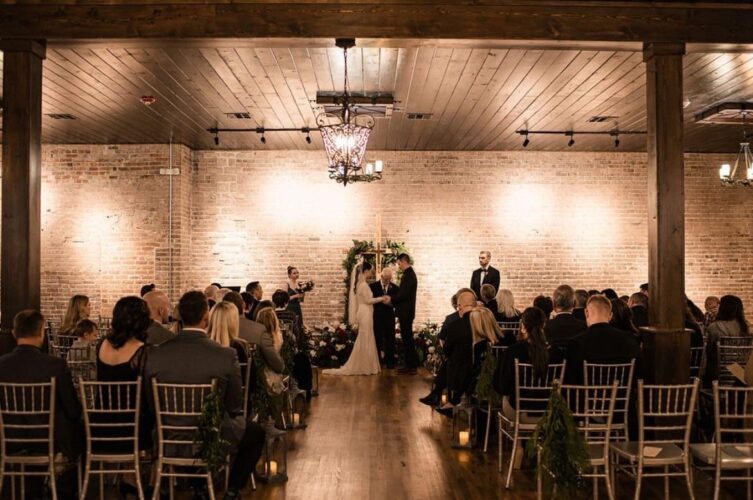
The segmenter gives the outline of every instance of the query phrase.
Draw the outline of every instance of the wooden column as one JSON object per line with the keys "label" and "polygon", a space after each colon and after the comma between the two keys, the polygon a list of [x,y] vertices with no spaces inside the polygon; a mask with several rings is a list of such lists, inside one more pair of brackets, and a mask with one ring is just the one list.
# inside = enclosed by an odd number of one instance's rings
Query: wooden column
{"label": "wooden column", "polygon": [[648,177],[649,237],[649,319],[650,326],[644,333],[645,379],[657,383],[686,383],[689,375],[690,336],[684,329],[685,296],[684,291],[684,248],[685,242],[684,217],[683,111],[683,57],[686,45],[675,43],[648,43],[643,46],[646,67]]}
{"label": "wooden column", "polygon": [[40,307],[40,229],[42,63],[45,56],[45,44],[36,41],[26,40],[2,40],[0,46],[4,53],[3,75],[2,192],[1,262],[0,269],[0,297],[1,325],[4,330],[11,329],[14,315],[20,310]]}

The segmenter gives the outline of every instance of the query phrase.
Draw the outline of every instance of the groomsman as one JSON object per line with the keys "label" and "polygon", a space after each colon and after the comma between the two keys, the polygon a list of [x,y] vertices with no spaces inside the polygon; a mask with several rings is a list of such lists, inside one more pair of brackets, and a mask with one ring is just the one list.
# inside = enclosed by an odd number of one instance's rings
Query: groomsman
{"label": "groomsman", "polygon": [[[381,359],[389,370],[395,368],[396,363],[395,358],[395,316],[394,307],[390,304],[379,302],[374,305],[374,331],[378,352],[385,357]],[[394,299],[398,292],[398,286],[391,282],[393,273],[391,268],[386,268],[382,270],[381,279],[370,284],[371,291],[375,298],[381,297],[387,295]]]}
{"label": "groomsman", "polygon": [[472,275],[470,287],[476,294],[477,299],[481,297],[480,291],[482,284],[489,284],[494,286],[495,292],[499,291],[500,281],[500,272],[495,268],[490,265],[491,255],[490,251],[481,251],[479,255],[479,263],[481,267],[475,270]]}

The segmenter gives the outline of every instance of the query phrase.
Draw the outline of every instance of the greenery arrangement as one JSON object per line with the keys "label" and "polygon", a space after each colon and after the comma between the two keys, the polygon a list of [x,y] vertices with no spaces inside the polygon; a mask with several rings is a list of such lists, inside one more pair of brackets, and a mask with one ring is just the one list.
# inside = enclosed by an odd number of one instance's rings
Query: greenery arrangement
{"label": "greenery arrangement", "polygon": [[501,400],[500,396],[493,387],[493,380],[498,362],[497,356],[489,352],[483,361],[478,380],[475,387],[475,397],[480,401],[489,401],[493,407],[499,407]]}
{"label": "greenery arrangement", "polygon": [[254,371],[252,379],[255,385],[249,389],[252,391],[253,412],[259,414],[259,422],[265,423],[274,413],[274,404],[272,398],[269,394],[266,384],[266,377],[264,371],[266,363],[258,349],[253,351],[251,361]]}
{"label": "greenery arrangement", "polygon": [[571,413],[559,390],[559,386],[555,386],[551,394],[545,414],[539,422],[533,435],[526,446],[529,457],[536,457],[540,449],[539,462],[537,466],[537,474],[541,474],[547,489],[561,498],[571,498],[587,486],[582,475],[590,469],[588,448],[584,438],[578,430]]}
{"label": "greenery arrangement", "polygon": [[229,442],[222,437],[221,432],[221,427],[224,411],[221,395],[219,390],[213,389],[205,398],[203,402],[202,411],[199,421],[197,430],[194,436],[194,443],[198,448],[197,456],[206,462],[210,471],[215,474],[225,464]]}

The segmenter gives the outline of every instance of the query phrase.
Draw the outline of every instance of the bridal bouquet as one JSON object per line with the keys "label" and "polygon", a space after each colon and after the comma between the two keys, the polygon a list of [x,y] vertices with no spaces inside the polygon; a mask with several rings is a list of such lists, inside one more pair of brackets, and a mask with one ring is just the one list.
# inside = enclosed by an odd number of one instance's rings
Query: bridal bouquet
{"label": "bridal bouquet", "polygon": [[304,293],[308,292],[314,289],[315,285],[314,281],[312,280],[307,280],[309,281],[302,282],[298,282],[298,286],[300,291]]}

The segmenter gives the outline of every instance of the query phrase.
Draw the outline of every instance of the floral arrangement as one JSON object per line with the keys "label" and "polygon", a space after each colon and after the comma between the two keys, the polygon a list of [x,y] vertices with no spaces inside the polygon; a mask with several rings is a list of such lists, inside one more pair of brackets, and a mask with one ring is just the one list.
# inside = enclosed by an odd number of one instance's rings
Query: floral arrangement
{"label": "floral arrangement", "polygon": [[313,280],[309,280],[307,281],[302,281],[298,282],[298,287],[301,292],[305,293],[310,291],[314,289],[315,285],[315,284]]}
{"label": "floral arrangement", "polygon": [[321,368],[336,368],[342,366],[348,359],[352,350],[357,334],[348,324],[342,323],[335,327],[328,325],[317,327],[309,334],[308,347],[312,364]]}
{"label": "floral arrangement", "polygon": [[223,404],[219,390],[213,389],[204,399],[197,429],[194,436],[194,443],[198,449],[196,456],[206,461],[208,467],[211,472],[217,472],[225,462],[227,457],[227,448],[230,443],[222,437],[221,431],[221,427],[224,411]]}

